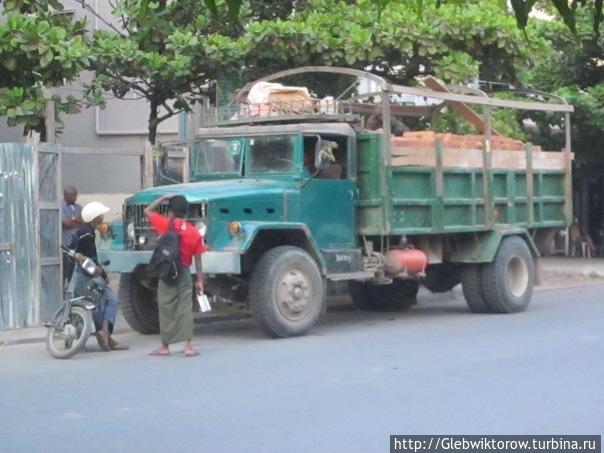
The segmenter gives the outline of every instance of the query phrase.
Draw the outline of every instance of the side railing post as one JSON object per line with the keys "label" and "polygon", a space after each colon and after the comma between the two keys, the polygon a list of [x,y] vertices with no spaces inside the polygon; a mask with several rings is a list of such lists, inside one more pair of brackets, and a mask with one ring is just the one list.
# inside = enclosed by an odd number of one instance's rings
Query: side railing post
{"label": "side railing post", "polygon": [[488,229],[492,229],[495,222],[494,215],[494,202],[493,191],[492,168],[491,132],[491,107],[484,107],[485,119],[484,140],[483,151],[483,177],[485,208],[485,214],[486,226]]}
{"label": "side railing post", "polygon": [[565,147],[564,151],[565,161],[564,190],[565,201],[564,206],[564,212],[567,225],[570,225],[573,219],[573,208],[572,185],[572,173],[571,132],[570,113],[565,113]]}

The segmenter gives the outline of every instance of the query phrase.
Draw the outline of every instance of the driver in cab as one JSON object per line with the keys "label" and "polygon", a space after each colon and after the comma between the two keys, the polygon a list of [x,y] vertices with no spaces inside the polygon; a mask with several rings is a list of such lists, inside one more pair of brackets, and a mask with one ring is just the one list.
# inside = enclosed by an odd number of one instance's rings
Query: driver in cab
{"label": "driver in cab", "polygon": [[328,163],[328,165],[318,170],[315,166],[315,150],[317,139],[314,137],[305,137],[304,144],[304,166],[303,170],[304,176],[309,178],[315,176],[320,179],[342,179],[343,170],[342,165],[337,163],[333,153],[333,149],[338,147],[337,142],[326,141],[322,141],[320,153],[322,159]]}

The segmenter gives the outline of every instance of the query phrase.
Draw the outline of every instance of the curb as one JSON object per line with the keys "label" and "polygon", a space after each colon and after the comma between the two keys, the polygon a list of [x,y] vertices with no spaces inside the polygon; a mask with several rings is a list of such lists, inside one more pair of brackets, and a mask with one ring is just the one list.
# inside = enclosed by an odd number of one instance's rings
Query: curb
{"label": "curb", "polygon": [[[47,331],[45,327],[40,327],[35,329],[41,332],[37,332],[32,336],[25,338],[9,338],[4,340],[0,340],[0,348],[5,347],[24,344],[31,344],[42,343],[46,342],[46,333]],[[126,329],[119,329],[114,332],[115,335],[120,335],[124,334],[133,333],[134,331],[130,329],[124,328]],[[0,332],[0,336],[3,334]]]}
{"label": "curb", "polygon": [[[45,327],[32,327],[31,329],[37,332],[32,332],[32,336],[23,338],[8,338],[4,340],[0,340],[0,348],[5,347],[24,344],[33,344],[46,342],[46,335],[47,331]],[[229,321],[231,322],[244,320],[253,318],[249,312],[244,314],[226,315],[219,315],[208,318],[194,318],[194,329],[201,325],[212,324],[210,323]],[[114,335],[136,334],[137,332],[129,328],[122,328],[114,331]],[[2,336],[2,332],[0,332],[0,337]]]}

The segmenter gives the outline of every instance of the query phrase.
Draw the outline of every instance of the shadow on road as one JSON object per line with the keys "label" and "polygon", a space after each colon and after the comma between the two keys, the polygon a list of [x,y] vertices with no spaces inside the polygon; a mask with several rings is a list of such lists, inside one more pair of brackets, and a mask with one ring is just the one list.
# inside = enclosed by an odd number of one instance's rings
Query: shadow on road
{"label": "shadow on road", "polygon": [[[432,319],[444,316],[462,315],[467,316],[484,316],[470,313],[464,301],[457,298],[451,294],[431,295],[418,298],[418,303],[409,309],[400,311],[362,311],[356,308],[347,297],[329,302],[327,313],[323,315],[318,325],[313,331],[319,333],[334,329],[362,327],[374,325],[378,322],[399,320],[413,322],[420,320]],[[244,314],[235,316],[209,320],[202,318],[196,318],[194,332],[196,336],[226,336],[231,338],[262,339],[268,338],[259,328],[250,314]]]}

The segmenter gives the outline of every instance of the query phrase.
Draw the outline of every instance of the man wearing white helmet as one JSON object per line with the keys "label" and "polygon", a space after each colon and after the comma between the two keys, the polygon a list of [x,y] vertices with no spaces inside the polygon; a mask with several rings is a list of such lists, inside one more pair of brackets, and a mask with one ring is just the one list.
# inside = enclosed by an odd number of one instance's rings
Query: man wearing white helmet
{"label": "man wearing white helmet", "polygon": [[[84,206],[81,213],[83,224],[77,231],[70,246],[75,251],[93,260],[97,265],[96,274],[102,276],[107,282],[107,276],[104,270],[99,264],[96,246],[96,229],[103,224],[103,217],[110,209],[99,202],[91,202]],[[119,302],[115,294],[107,283],[103,296],[98,307],[93,311],[93,318],[95,323],[97,340],[101,348],[105,351],[129,349],[125,346],[120,344],[111,337],[114,327],[117,314],[117,309]],[[87,277],[77,269],[76,280],[76,288],[86,284]]]}

